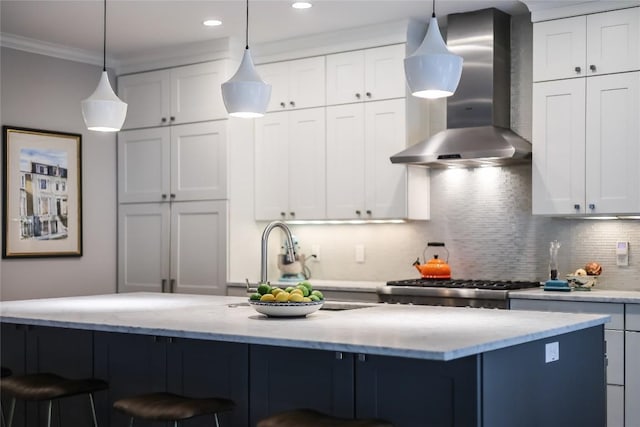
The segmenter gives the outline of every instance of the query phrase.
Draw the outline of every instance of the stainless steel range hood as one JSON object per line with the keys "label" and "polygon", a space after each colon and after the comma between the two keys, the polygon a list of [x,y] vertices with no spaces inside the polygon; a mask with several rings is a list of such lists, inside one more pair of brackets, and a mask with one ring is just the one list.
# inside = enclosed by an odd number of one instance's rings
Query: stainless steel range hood
{"label": "stainless steel range hood", "polygon": [[418,164],[433,167],[444,167],[455,165],[471,167],[487,165],[504,165],[531,161],[531,144],[510,129],[510,15],[492,8],[468,13],[448,15],[447,43],[450,49],[464,58],[462,77],[456,93],[447,99],[447,129],[392,156],[391,163]]}

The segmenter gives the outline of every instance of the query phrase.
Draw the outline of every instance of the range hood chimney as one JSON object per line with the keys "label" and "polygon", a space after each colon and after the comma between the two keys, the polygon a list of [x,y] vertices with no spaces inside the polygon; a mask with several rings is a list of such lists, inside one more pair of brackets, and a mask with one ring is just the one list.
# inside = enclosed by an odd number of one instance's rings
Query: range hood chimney
{"label": "range hood chimney", "polygon": [[460,83],[455,94],[447,99],[447,129],[392,156],[391,163],[426,165],[432,167],[446,167],[454,165],[470,167],[489,165],[504,165],[529,162],[531,158],[531,144],[510,129],[510,30],[511,16],[494,8],[466,13],[448,15],[447,43],[450,49],[463,57],[464,63]]}

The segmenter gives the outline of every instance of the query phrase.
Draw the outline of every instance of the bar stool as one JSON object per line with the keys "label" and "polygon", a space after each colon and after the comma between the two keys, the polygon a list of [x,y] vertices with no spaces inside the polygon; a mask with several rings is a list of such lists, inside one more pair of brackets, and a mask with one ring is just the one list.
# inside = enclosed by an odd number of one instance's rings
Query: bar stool
{"label": "bar stool", "polygon": [[259,421],[256,427],[394,427],[390,422],[380,419],[348,419],[335,417],[310,409],[298,409],[275,414]]}
{"label": "bar stool", "polygon": [[158,421],[173,422],[175,427],[179,426],[177,422],[198,416],[207,415],[213,415],[216,427],[219,427],[218,413],[232,410],[236,406],[232,400],[221,398],[193,398],[165,392],[157,392],[129,397],[118,400],[114,402],[113,407],[118,410],[130,416],[130,426],[133,426],[134,420],[139,419]]}
{"label": "bar stool", "polygon": [[97,379],[68,379],[52,373],[39,373],[16,376],[8,376],[0,380],[0,392],[11,397],[11,405],[7,425],[9,427],[12,425],[16,401],[18,399],[29,401],[39,401],[48,400],[48,405],[47,426],[51,427],[52,405],[54,400],[58,401],[58,414],[60,414],[59,399],[82,394],[88,394],[89,397],[94,427],[98,426],[94,404],[93,393],[108,388],[107,382]]}

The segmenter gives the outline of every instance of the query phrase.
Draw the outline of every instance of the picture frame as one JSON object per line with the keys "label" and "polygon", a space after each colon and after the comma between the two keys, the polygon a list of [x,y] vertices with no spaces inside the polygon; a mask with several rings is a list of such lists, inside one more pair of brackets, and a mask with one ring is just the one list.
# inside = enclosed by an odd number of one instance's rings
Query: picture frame
{"label": "picture frame", "polygon": [[2,258],[82,257],[82,138],[80,134],[16,127],[3,125],[3,209]]}

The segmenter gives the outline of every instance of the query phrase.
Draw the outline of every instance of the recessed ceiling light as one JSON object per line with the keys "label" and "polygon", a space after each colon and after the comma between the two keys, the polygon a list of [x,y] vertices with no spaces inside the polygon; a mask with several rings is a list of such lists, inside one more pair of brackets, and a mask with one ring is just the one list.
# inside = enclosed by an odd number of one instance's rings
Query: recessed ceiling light
{"label": "recessed ceiling light", "polygon": [[312,7],[312,5],[310,2],[302,1],[297,1],[293,3],[292,3],[291,7],[297,9],[307,9]]}
{"label": "recessed ceiling light", "polygon": [[219,26],[222,24],[222,21],[214,19],[209,19],[211,20],[207,20],[203,21],[203,25],[206,26],[210,27]]}

